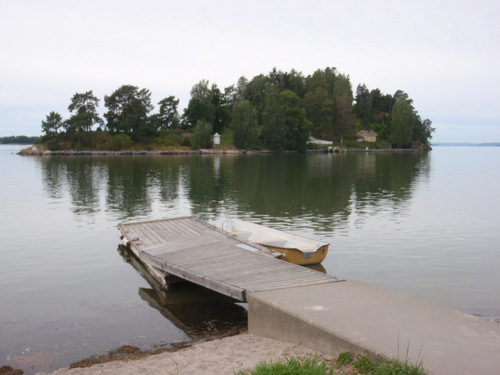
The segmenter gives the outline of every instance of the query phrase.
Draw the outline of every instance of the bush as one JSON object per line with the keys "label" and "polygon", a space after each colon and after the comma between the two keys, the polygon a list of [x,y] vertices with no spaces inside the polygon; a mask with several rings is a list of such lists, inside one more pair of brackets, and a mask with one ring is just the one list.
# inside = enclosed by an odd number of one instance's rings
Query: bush
{"label": "bush", "polygon": [[120,150],[128,148],[132,145],[132,141],[130,136],[125,134],[118,134],[113,137],[114,145],[115,143],[115,148],[116,150]]}
{"label": "bush", "polygon": [[199,120],[193,131],[192,140],[192,147],[196,149],[205,148],[211,148],[212,144],[213,128],[211,124],[205,121]]}
{"label": "bush", "polygon": [[48,149],[51,151],[57,151],[61,149],[61,147],[59,141],[55,139],[49,139],[46,144]]}

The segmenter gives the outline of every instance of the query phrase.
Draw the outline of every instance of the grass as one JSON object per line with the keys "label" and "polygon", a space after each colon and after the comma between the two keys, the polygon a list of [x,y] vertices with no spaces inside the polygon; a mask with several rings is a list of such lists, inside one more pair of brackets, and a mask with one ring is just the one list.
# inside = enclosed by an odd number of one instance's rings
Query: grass
{"label": "grass", "polygon": [[281,361],[260,364],[253,370],[249,372],[241,372],[237,375],[313,375],[320,375],[333,374],[334,369],[328,369],[327,363],[319,357],[315,356],[314,357],[298,358],[292,358]]}
{"label": "grass", "polygon": [[268,363],[264,362],[258,365],[255,369],[238,373],[237,375],[332,375],[336,374],[353,375],[365,374],[368,375],[426,375],[421,364],[417,366],[411,365],[406,361],[404,362],[397,360],[379,363],[374,363],[364,356],[360,356],[355,359],[349,352],[341,353],[336,362],[327,361],[318,356],[313,356],[301,358],[292,358]]}

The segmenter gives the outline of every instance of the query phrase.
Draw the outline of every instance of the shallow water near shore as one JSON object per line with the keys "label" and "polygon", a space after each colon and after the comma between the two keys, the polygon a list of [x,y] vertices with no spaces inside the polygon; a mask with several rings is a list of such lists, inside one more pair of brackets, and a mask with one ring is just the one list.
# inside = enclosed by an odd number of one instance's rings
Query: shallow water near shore
{"label": "shallow water near shore", "polygon": [[219,227],[227,217],[237,217],[332,243],[330,252],[323,265],[327,272],[340,278],[367,282],[486,318],[500,318],[500,274],[497,270],[500,259],[500,225],[498,221],[500,174],[495,166],[500,157],[500,148],[480,147],[437,147],[430,153],[379,153],[283,155],[97,156],[23,157],[15,154],[22,146],[0,146],[0,199],[2,232],[0,254],[0,364],[24,369],[28,374],[63,367],[74,361],[125,345],[133,345],[146,349],[194,339],[228,330],[246,321],[245,306],[193,286],[181,285],[166,293],[156,290],[132,255],[118,245],[117,223],[190,215],[200,216]]}

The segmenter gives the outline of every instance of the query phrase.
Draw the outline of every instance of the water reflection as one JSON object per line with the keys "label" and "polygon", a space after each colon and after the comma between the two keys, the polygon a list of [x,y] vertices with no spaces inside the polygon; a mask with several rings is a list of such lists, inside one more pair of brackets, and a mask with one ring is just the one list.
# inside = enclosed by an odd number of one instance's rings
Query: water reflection
{"label": "water reflection", "polygon": [[235,333],[243,330],[246,326],[247,311],[242,304],[237,304],[233,299],[193,284],[186,282],[182,282],[172,285],[166,292],[151,275],[144,266],[130,250],[123,246],[119,246],[118,251],[125,261],[131,265],[147,281],[151,288],[139,288],[139,296],[152,307],[158,311],[178,328],[185,332],[191,339]]}
{"label": "water reflection", "polygon": [[[304,218],[316,225],[318,231],[334,230],[343,227],[353,213],[360,218],[376,213],[379,207],[391,207],[397,214],[405,211],[407,202],[411,197],[415,181],[429,173],[428,154],[406,153],[360,153],[356,154],[329,154],[201,156],[160,157],[156,156],[124,157],[52,157],[39,159],[42,165],[44,186],[49,198],[60,199],[67,192],[71,195],[72,209],[76,215],[87,214],[103,211],[117,213],[120,218],[129,218],[155,216],[155,206],[171,209],[183,205],[188,205],[189,214],[203,214],[208,220],[217,220],[223,211],[245,216],[267,217],[276,222],[299,222]],[[171,216],[164,211],[162,216]]]}

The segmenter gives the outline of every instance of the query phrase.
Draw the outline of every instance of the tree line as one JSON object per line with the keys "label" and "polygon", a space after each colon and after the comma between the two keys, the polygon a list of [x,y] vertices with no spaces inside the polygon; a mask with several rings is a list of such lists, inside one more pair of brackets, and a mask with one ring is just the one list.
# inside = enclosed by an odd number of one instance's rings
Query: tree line
{"label": "tree line", "polygon": [[378,89],[369,91],[365,84],[359,85],[354,96],[349,76],[338,72],[335,68],[327,67],[307,76],[294,70],[284,72],[275,68],[266,75],[260,74],[249,80],[243,76],[234,84],[221,90],[216,84],[203,79],[192,87],[189,102],[181,115],[178,110],[179,100],[174,96],[169,96],[157,102],[159,112],[153,113],[154,107],[149,90],[131,85],[123,85],[111,94],[104,97],[105,114],[103,119],[98,114],[99,99],[90,91],[74,94],[68,107],[70,117],[64,120],[58,112],[50,112],[42,123],[43,140],[55,147],[62,142],[70,142],[73,146],[88,147],[95,146],[95,134],[105,132],[114,138],[115,142],[128,143],[145,142],[179,129],[190,134],[188,144],[194,148],[210,148],[214,132],[221,134],[230,129],[234,146],[241,149],[306,150],[310,136],[338,143],[355,138],[356,132],[362,129],[376,131],[381,139],[406,147],[413,142],[428,146],[434,130],[430,120],[422,120],[413,106],[413,101],[400,89],[394,95],[384,94]]}
{"label": "tree line", "polygon": [[41,137],[32,136],[28,136],[23,135],[19,136],[14,136],[0,137],[0,144],[32,144],[39,140],[40,138]]}

